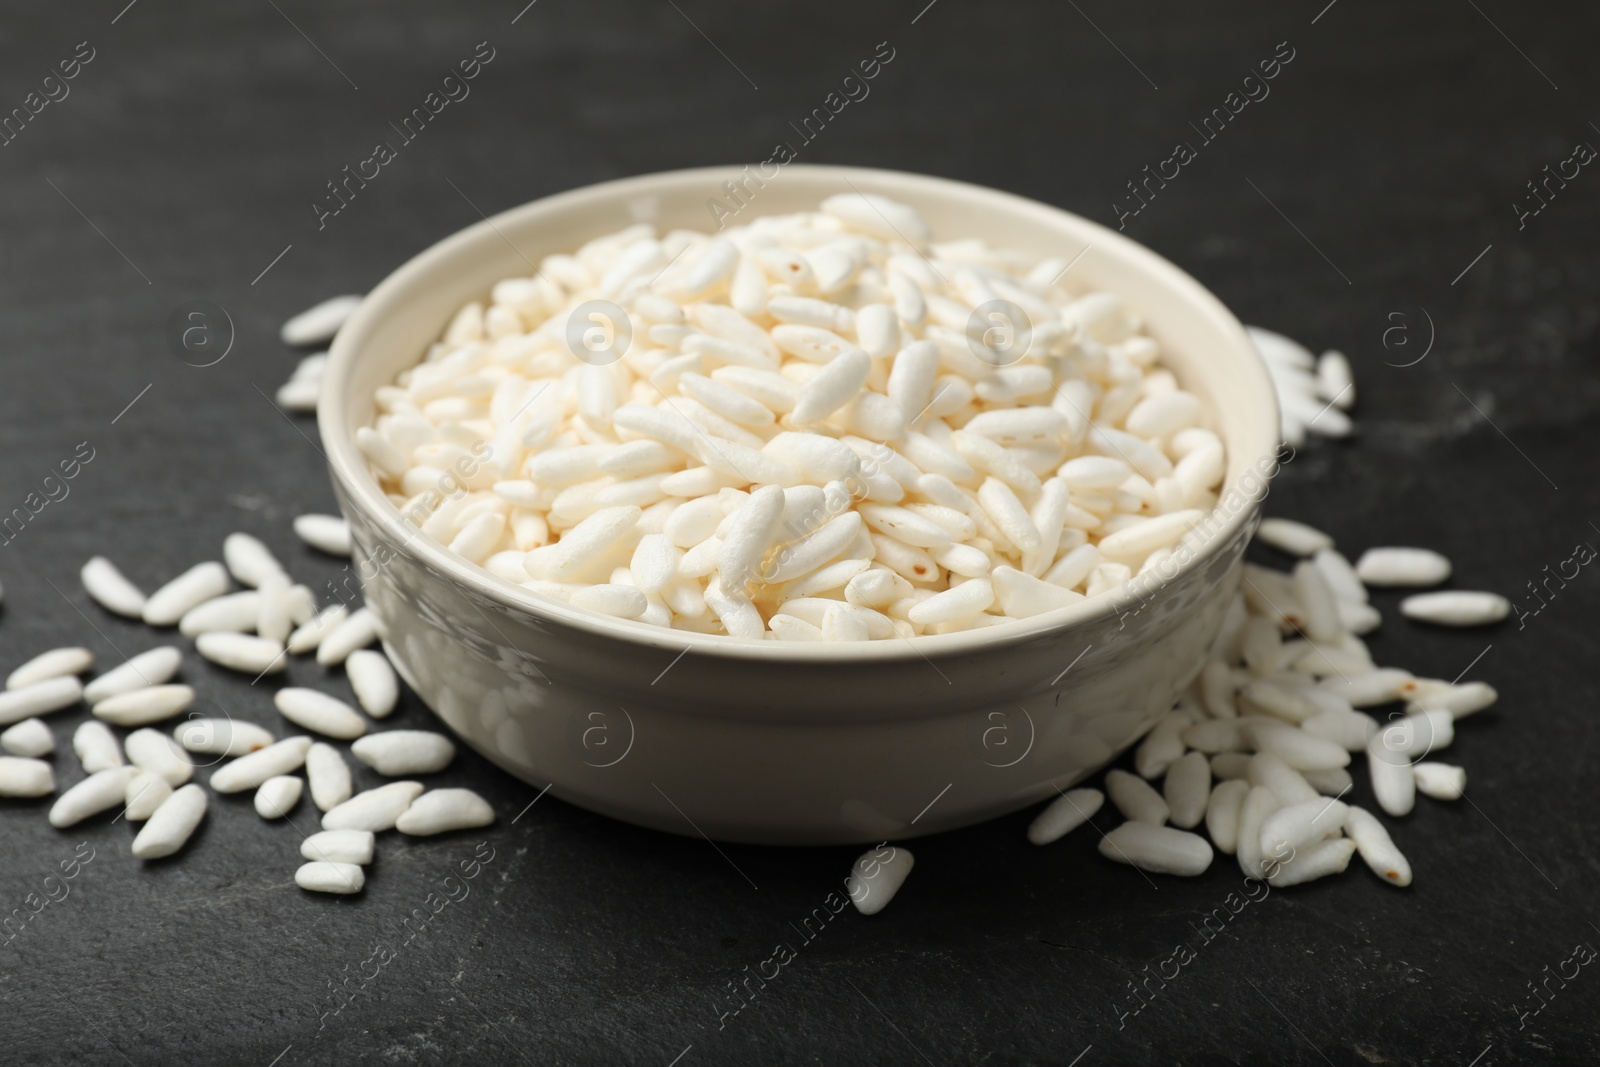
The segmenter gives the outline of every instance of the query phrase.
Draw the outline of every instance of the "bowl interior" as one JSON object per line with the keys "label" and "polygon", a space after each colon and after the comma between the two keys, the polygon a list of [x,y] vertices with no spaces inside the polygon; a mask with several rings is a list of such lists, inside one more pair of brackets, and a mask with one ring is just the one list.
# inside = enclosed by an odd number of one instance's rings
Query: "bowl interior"
{"label": "bowl interior", "polygon": [[[318,420],[331,467],[353,500],[409,551],[422,554],[429,564],[500,602],[565,624],[655,647],[688,645],[705,654],[795,659],[900,659],[1017,640],[1115,614],[1133,599],[1130,593],[1097,598],[1002,628],[924,637],[914,642],[866,642],[841,646],[749,641],[657,629],[641,623],[596,616],[534,595],[448,552],[410,529],[380,490],[354,443],[354,430],[373,421],[373,392],[416,363],[462,304],[483,297],[501,278],[533,275],[540,259],[643,220],[664,231],[681,228],[710,231],[765,215],[813,210],[825,196],[848,191],[882,194],[920,210],[938,241],[979,236],[998,246],[1073,259],[1067,279],[1077,290],[1104,289],[1120,294],[1162,346],[1164,364],[1208,405],[1210,427],[1222,438],[1229,457],[1224,486],[1265,484],[1260,472],[1278,453],[1278,413],[1270,379],[1237,320],[1199,283],[1158,255],[1109,229],[1044,204],[985,188],[926,176],[860,168],[790,165],[766,181],[749,168],[709,168],[649,175],[592,186],[522,205],[454,234],[406,263],[370,294],[336,339],[325,375]],[[1210,542],[1222,543],[1255,513],[1247,507],[1220,518]],[[1200,566],[1210,557],[1204,544],[1185,567]]]}

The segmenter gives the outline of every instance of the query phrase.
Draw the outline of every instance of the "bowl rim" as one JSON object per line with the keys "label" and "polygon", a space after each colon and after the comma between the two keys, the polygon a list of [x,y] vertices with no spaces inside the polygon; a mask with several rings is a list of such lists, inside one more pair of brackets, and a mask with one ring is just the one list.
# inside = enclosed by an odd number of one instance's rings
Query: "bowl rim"
{"label": "bowl rim", "polygon": [[[505,243],[501,228],[597,201],[625,202],[667,185],[705,181],[712,187],[739,169],[736,164],[656,172],[596,183],[548,195],[484,218],[435,242],[398,267],[369,292],[333,340],[316,413],[330,473],[347,501],[413,561],[443,574],[467,592],[539,620],[640,648],[674,650],[706,657],[782,663],[890,663],[953,657],[1005,648],[1106,622],[1208,564],[1258,512],[1275,470],[1262,475],[1262,489],[1230,516],[1218,505],[1207,514],[1221,521],[1172,574],[1142,585],[1137,576],[1114,591],[1029,618],[984,629],[861,642],[794,642],[749,639],[664,628],[589,612],[534,593],[465,560],[408,524],[372,475],[345,417],[346,385],[358,353],[384,312],[447,260],[477,244]],[[967,182],[889,169],[817,164],[788,164],[784,172],[821,181],[893,183],[963,198],[1009,212],[1064,216],[1095,233],[1094,244],[1111,246],[1142,269],[1163,277],[1164,285],[1212,316],[1235,336],[1248,373],[1268,403],[1255,430],[1264,442],[1278,443],[1278,402],[1265,364],[1232,311],[1196,279],[1151,249],[1099,223],[1038,200]]]}

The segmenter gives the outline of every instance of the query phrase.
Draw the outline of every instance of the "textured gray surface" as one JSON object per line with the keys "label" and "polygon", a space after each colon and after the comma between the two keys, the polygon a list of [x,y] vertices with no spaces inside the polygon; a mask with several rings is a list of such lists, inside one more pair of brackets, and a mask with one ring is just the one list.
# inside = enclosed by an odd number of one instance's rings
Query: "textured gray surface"
{"label": "textured gray surface", "polygon": [[[435,5],[404,3],[170,5],[109,3],[13,9],[0,40],[0,106],[9,109],[85,39],[95,57],[0,153],[0,508],[9,511],[85,440],[95,458],[1,553],[0,668],[59,643],[88,643],[108,665],[161,639],[88,605],[74,578],[83,559],[105,550],[148,586],[217,550],[229,530],[258,532],[306,578],[338,573],[291,540],[289,518],[331,506],[311,419],[284,420],[265,400],[293,364],[274,336],[285,316],[331,293],[363,290],[420,248],[488,212],[602,178],[713,162],[758,161],[885,39],[897,57],[799,156],[921,171],[992,184],[1116,224],[1111,203],[1249,73],[1287,39],[1296,57],[1127,227],[1194,274],[1250,320],[1351,354],[1361,387],[1359,440],[1307,449],[1283,474],[1270,510],[1324,525],[1350,550],[1375,542],[1432,544],[1455,557],[1459,584],[1519,593],[1595,531],[1597,177],[1583,171],[1520,231],[1512,203],[1593,128],[1595,11],[1581,5],[1425,4],[1400,12],[1355,2],[1130,9],[1113,5],[932,4],[535,3]],[[1449,757],[1468,766],[1470,803],[1421,805],[1394,833],[1419,874],[1405,893],[1362,873],[1248,904],[1210,944],[1192,927],[1241,883],[1231,863],[1193,881],[1147,879],[1098,859],[1088,830],[1044,850],[1024,843],[1025,815],[917,844],[918,867],[894,906],[870,921],[847,909],[807,943],[794,928],[838,886],[853,851],[725,848],[618,825],[547,798],[515,821],[536,792],[467,755],[456,766],[500,811],[477,876],[412,940],[398,925],[480,849],[477,836],[387,846],[360,898],[314,898],[293,888],[297,836],[224,797],[183,856],[141,866],[120,823],[53,832],[38,802],[0,809],[0,910],[16,908],[85,840],[95,858],[0,951],[0,1059],[17,1063],[704,1063],[1412,1063],[1594,1062],[1600,977],[1550,978],[1596,929],[1594,578],[1585,570],[1523,627],[1445,634],[1390,619],[1372,644],[1380,659],[1449,678],[1467,666],[1502,689],[1500,707],[1464,725]],[[483,74],[321,231],[308,205],[483,40],[496,52]],[[201,297],[226,307],[238,336],[226,360],[196,369],[169,354],[165,322],[175,305]],[[240,717],[274,723],[269,696],[190,658],[184,670],[206,699]],[[750,1006],[718,1028],[725,997],[785,939],[799,951]],[[1183,941],[1196,955],[1137,1016],[1127,984],[1160,967]],[[333,982],[365,991],[336,1015]],[[428,712],[408,700],[395,725],[423,725]],[[290,677],[317,685],[324,671],[296,663]]]}

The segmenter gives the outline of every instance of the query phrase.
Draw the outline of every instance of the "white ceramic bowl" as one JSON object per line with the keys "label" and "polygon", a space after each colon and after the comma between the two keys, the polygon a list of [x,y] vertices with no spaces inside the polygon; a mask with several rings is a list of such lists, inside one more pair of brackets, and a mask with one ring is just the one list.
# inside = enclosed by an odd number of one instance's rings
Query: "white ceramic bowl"
{"label": "white ceramic bowl", "polygon": [[1228,601],[1278,446],[1276,401],[1267,374],[1235,318],[1198,283],[1159,256],[1106,228],[1034,201],[954,181],[880,170],[791,165],[763,187],[739,217],[810,210],[827,195],[852,190],[889,196],[920,209],[938,238],[981,236],[1000,246],[1080,259],[1071,269],[1078,284],[1115,290],[1142,316],[1182,384],[1208,401],[1229,456],[1225,504],[1185,565],[1153,588],[1104,596],[1006,627],[906,640],[827,645],[749,641],[671,631],[588,613],[538,597],[465,561],[408,527],[369,473],[352,435],[373,419],[373,391],[416,362],[459,307],[505,276],[528,276],[540,258],[643,219],[667,228],[713,228],[706,204],[736,172],[732,167],[689,170],[608,182],[524,204],[445,239],[401,267],[369,295],[332,344],[318,416],[336,491],[354,533],[356,573],[384,629],[384,647],[409,684],[468,743],[511,773],[574,804],[659,830],[760,844],[825,844],[900,839],[964,826],[1032,805],[1098,770],[1147,730],[1197,672]]}

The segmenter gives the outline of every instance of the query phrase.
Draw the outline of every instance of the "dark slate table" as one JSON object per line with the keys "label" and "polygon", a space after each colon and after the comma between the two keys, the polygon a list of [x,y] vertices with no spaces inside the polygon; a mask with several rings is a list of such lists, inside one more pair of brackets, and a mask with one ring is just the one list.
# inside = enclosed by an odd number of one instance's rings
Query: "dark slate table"
{"label": "dark slate table", "polygon": [[[284,317],[330,294],[369,288],[403,259],[485,213],[600,179],[678,167],[765,159],[785,139],[808,161],[890,166],[986,183],[1117,223],[1209,284],[1245,319],[1351,355],[1360,386],[1358,438],[1308,448],[1282,473],[1270,510],[1321,524],[1351,550],[1382,541],[1446,548],[1464,585],[1522,595],[1595,530],[1598,176],[1585,169],[1535,201],[1526,185],[1600,137],[1592,5],[1469,3],[1128,6],[909,0],[885,4],[578,3],[260,2],[191,5],[100,0],[12,9],[0,31],[0,112],[59,96],[7,130],[0,161],[0,510],[10,511],[81,447],[94,458],[0,550],[0,668],[56,644],[87,643],[108,664],[162,640],[87,603],[75,574],[89,554],[108,551],[148,586],[217,550],[228,531],[252,530],[319,584],[340,572],[292,540],[290,517],[333,504],[311,418],[285,419],[266,400],[293,364],[275,334]],[[1449,757],[1470,769],[1467,802],[1423,802],[1395,833],[1419,873],[1402,893],[1361,872],[1248,904],[1209,941],[1196,926],[1242,884],[1228,861],[1197,880],[1156,879],[1101,861],[1088,830],[1042,850],[1024,842],[1027,814],[917,843],[917,870],[891,909],[869,921],[847,909],[739,1014],[719,1023],[730,990],[838,886],[855,849],[725,848],[748,882],[702,840],[647,832],[563,805],[466,754],[457,767],[502,813],[490,832],[385,847],[364,896],[334,900],[294,888],[295,835],[224,798],[180,859],[141,865],[121,824],[52,831],[38,802],[0,809],[0,910],[20,907],[65,860],[94,855],[0,951],[0,1059],[7,1063],[995,1063],[1499,1064],[1596,1061],[1600,975],[1567,963],[1576,945],[1599,943],[1594,615],[1600,583],[1587,569],[1523,622],[1458,634],[1406,624],[1389,595],[1377,655],[1425,674],[1491,679],[1502,703],[1464,726]],[[320,219],[312,203],[482,43],[494,55],[477,79],[336,215]],[[168,317],[202,298],[226,308],[236,335],[226,359],[203,368],[173,357]],[[792,129],[886,40],[895,55],[870,88],[802,147]],[[184,670],[212,707],[272,723],[269,699],[191,657]],[[1170,158],[1181,141],[1195,154],[1135,212],[1127,185]],[[1237,91],[1258,96],[1207,134],[1202,121]],[[1293,55],[1264,90],[1244,79],[1274,55]],[[410,697],[393,723],[423,726],[430,715]],[[1129,986],[1164,971],[1145,1008]],[[324,672],[297,662],[290,677],[317,683]]]}

